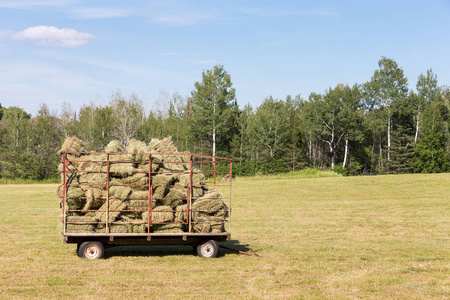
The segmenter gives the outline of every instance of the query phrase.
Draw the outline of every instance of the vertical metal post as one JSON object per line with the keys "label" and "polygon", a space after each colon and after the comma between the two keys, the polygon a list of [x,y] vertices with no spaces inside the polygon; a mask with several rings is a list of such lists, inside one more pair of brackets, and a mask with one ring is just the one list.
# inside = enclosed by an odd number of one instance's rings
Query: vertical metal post
{"label": "vertical metal post", "polygon": [[106,192],[107,197],[106,202],[107,200],[106,217],[106,234],[110,233],[109,232],[109,180],[110,164],[109,153],[107,153],[107,165],[106,184],[106,188],[107,194]]}
{"label": "vertical metal post", "polygon": [[216,188],[216,158],[214,155],[213,159],[214,169],[214,188]]}
{"label": "vertical metal post", "polygon": [[187,212],[189,233],[193,232],[192,231],[192,224],[191,219],[192,215],[191,211],[192,201],[193,192],[192,185],[193,165],[193,155],[190,155],[190,170],[189,175],[190,173],[189,179],[189,183],[188,194],[189,194],[187,202]]}
{"label": "vertical metal post", "polygon": [[149,235],[150,231],[150,226],[152,218],[151,219],[152,207],[152,201],[153,203],[152,194],[152,185],[151,183],[152,179],[151,174],[152,160],[152,156],[153,155],[149,154],[149,169],[148,174],[149,178],[148,185],[148,215],[147,222],[148,228],[147,232]]}
{"label": "vertical metal post", "polygon": [[67,174],[66,169],[68,164],[67,161],[67,154],[65,153],[62,154],[63,172],[63,177],[64,175],[63,184],[63,201],[62,205],[63,215],[63,233],[65,236],[66,232],[66,222],[67,214],[66,209],[67,193],[66,188],[67,190]]}
{"label": "vertical metal post", "polygon": [[229,208],[228,206],[229,214],[229,233],[231,233],[231,200],[232,194],[231,196],[232,190],[232,160],[230,160],[230,170],[229,187]]}

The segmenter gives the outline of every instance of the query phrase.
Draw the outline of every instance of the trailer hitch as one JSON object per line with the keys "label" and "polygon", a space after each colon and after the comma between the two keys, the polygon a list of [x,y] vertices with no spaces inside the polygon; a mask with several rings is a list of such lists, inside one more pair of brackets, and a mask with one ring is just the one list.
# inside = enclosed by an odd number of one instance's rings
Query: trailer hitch
{"label": "trailer hitch", "polygon": [[252,250],[250,250],[254,253],[250,253],[234,249],[224,246],[220,244],[219,243],[220,248],[223,248],[227,250],[241,254],[247,255],[250,256],[255,256],[260,258],[264,258],[263,257],[259,255]]}

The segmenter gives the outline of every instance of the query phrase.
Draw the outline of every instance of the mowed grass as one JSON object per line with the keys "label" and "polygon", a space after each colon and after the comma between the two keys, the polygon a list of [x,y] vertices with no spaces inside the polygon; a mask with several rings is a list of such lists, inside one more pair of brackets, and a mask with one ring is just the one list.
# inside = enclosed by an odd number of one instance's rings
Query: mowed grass
{"label": "mowed grass", "polygon": [[107,249],[104,260],[90,261],[76,257],[76,245],[62,243],[59,231],[59,203],[55,196],[56,185],[0,185],[0,298],[75,298],[79,299],[144,298],[152,299],[163,298],[175,299],[203,297],[213,299],[277,299],[281,298],[314,299],[385,299],[449,299],[450,292],[450,174],[424,175],[423,174],[367,177],[286,178],[277,177],[239,178],[233,181],[232,237],[240,242],[226,242],[226,246],[255,251],[264,258],[245,256],[222,250],[220,257],[213,259],[202,259],[194,255],[191,247],[123,247]]}

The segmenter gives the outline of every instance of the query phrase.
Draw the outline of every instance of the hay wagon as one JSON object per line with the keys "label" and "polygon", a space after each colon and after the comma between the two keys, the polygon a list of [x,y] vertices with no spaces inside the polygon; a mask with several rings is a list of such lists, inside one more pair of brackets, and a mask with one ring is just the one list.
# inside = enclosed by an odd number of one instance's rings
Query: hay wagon
{"label": "hay wagon", "polygon": [[230,238],[231,224],[231,199],[232,159],[181,153],[161,153],[137,152],[128,147],[126,152],[85,152],[61,151],[61,183],[57,193],[61,199],[63,234],[63,242],[77,244],[77,253],[81,258],[96,259],[102,258],[105,248],[126,245],[184,245],[193,246],[199,256],[209,258],[217,256],[220,247],[219,243]]}

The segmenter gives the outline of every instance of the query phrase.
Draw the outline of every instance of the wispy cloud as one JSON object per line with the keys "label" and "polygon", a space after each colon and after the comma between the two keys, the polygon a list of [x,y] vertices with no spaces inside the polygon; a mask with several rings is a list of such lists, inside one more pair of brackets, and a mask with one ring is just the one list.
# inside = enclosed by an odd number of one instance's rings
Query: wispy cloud
{"label": "wispy cloud", "polygon": [[14,31],[10,30],[0,30],[0,37],[11,37],[14,33]]}
{"label": "wispy cloud", "polygon": [[74,18],[83,19],[102,19],[109,18],[126,17],[131,15],[131,12],[127,10],[121,9],[112,8],[90,7],[84,7],[80,8],[77,8],[71,12]]}
{"label": "wispy cloud", "polygon": [[192,2],[169,0],[162,1],[153,1],[137,15],[147,18],[150,22],[168,26],[192,26],[206,21],[217,20],[221,20],[221,15],[219,11],[206,5],[200,5],[196,2]]}
{"label": "wispy cloud", "polygon": [[306,15],[315,16],[331,16],[336,14],[336,11],[321,9],[313,9],[309,10],[293,9],[289,7],[285,7],[280,5],[272,5],[270,6],[266,6],[248,7],[243,9],[239,9],[240,12],[247,15],[259,17],[278,17],[301,16],[308,16]]}
{"label": "wispy cloud", "polygon": [[87,33],[79,32],[73,29],[63,28],[59,28],[52,26],[36,26],[34,27],[30,27],[22,31],[17,32],[11,37],[15,40],[26,40],[34,42],[42,46],[49,46],[72,47],[77,47],[85,44],[90,40],[95,38],[95,36],[91,34]]}
{"label": "wispy cloud", "polygon": [[31,9],[36,7],[45,6],[53,6],[58,7],[65,6],[73,2],[74,1],[68,0],[34,0],[36,1],[30,0],[9,0],[11,1],[5,0],[7,1],[0,1],[0,6],[1,8],[22,9]]}

